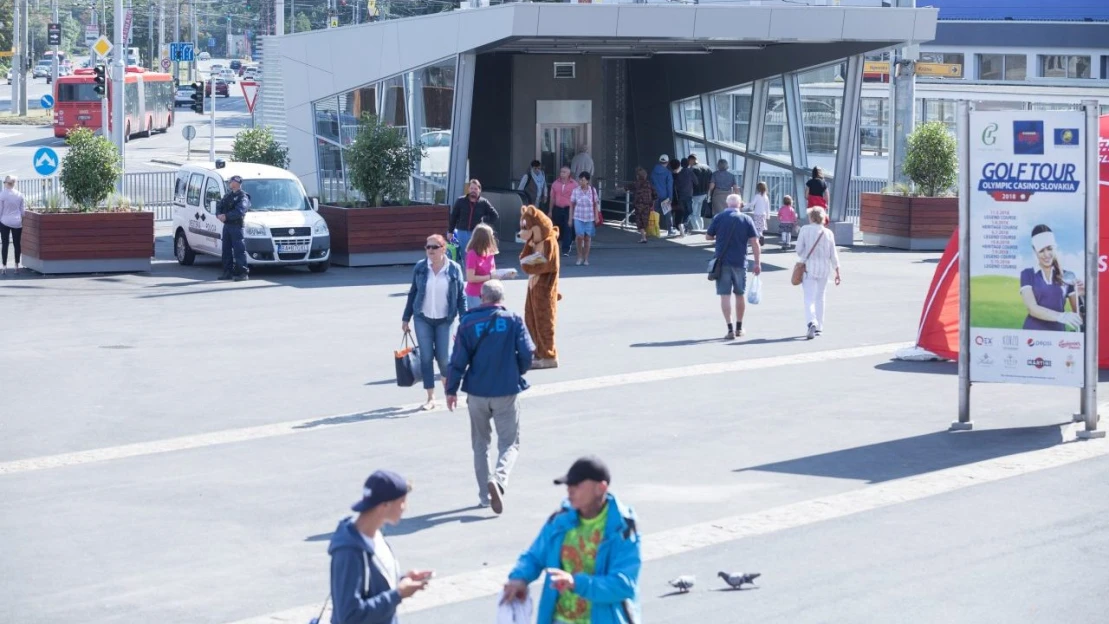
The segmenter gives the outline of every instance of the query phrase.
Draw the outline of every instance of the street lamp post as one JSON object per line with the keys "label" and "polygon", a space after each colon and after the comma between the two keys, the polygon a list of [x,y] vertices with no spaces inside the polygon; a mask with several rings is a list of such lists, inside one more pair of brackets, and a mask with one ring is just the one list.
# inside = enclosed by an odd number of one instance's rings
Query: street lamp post
{"label": "street lamp post", "polygon": [[[126,167],[125,152],[125,144],[127,137],[127,132],[124,121],[124,100],[126,64],[126,44],[123,23],[123,0],[114,0],[114,36],[115,44],[111,77],[112,87],[111,97],[112,101],[112,113],[113,137],[125,172]],[[116,192],[122,196],[124,175],[120,175],[116,183]]]}

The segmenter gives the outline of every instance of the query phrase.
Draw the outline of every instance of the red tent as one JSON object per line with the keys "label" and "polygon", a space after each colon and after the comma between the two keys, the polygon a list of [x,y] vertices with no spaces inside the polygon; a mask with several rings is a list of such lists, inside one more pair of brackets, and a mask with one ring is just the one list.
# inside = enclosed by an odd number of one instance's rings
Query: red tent
{"label": "red tent", "polygon": [[[958,356],[959,298],[958,237],[957,231],[949,241],[935,272],[924,305],[919,327],[916,346],[942,358],[955,360]],[[1100,156],[1100,190],[1099,203],[1100,221],[1099,248],[1103,252],[1099,257],[1099,368],[1109,368],[1109,272],[1109,256],[1105,255],[1105,250],[1109,250],[1109,115],[1100,118],[1099,152]]]}

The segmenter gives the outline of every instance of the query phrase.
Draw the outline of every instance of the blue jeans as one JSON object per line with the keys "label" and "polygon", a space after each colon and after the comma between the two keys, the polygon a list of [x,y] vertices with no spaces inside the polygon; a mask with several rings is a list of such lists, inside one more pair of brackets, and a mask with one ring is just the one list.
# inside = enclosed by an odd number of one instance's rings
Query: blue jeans
{"label": "blue jeans", "polygon": [[471,311],[482,305],[481,296],[472,296],[467,294],[466,297],[468,311]]}
{"label": "blue jeans", "polygon": [[445,377],[448,370],[450,343],[450,333],[452,322],[447,319],[427,319],[420,315],[415,315],[414,322],[417,344],[419,348],[419,352],[424,389],[431,389],[435,388],[434,361],[438,362],[440,377]]}
{"label": "blue jeans", "polygon": [[225,225],[222,234],[222,261],[224,272],[228,274],[245,274],[248,268],[243,236],[243,227],[239,225]]}
{"label": "blue jeans", "polygon": [[467,230],[455,229],[455,237],[457,241],[460,257],[465,258],[468,244],[472,236],[472,232]]}

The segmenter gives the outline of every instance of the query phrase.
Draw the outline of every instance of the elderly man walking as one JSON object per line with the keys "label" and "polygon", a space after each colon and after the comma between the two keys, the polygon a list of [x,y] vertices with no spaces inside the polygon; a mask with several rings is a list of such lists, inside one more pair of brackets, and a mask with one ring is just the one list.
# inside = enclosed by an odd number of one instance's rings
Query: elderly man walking
{"label": "elderly man walking", "polygon": [[[740,212],[742,200],[738,194],[730,194],[726,199],[726,209],[715,216],[706,231],[706,241],[715,242],[715,257],[722,266],[720,275],[715,284],[721,307],[728,329],[725,339],[730,340],[744,336],[743,323],[745,310],[746,270],[746,257],[748,244],[752,248],[754,257],[752,273],[758,276],[761,272],[761,249],[757,232],[751,218]],[[732,325],[730,298],[734,297],[736,324]]]}
{"label": "elderly man walking", "polygon": [[[523,375],[531,366],[535,347],[521,317],[505,309],[503,284],[498,279],[483,282],[481,293],[482,305],[463,316],[457,335],[448,373],[447,388],[447,406],[452,412],[456,406],[459,386],[468,394],[467,405],[470,417],[475,476],[478,483],[480,505],[491,506],[496,515],[503,512],[503,502],[511,471],[518,455],[519,439],[519,413],[518,394],[529,387]],[[494,475],[490,477],[489,449],[493,427],[497,428],[498,456]]]}

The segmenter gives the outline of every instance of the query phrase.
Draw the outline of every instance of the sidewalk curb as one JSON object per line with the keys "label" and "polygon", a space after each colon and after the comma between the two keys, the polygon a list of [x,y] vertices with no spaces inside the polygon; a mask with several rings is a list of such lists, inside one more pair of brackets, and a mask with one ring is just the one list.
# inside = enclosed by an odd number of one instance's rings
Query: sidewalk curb
{"label": "sidewalk curb", "polygon": [[183,163],[161,159],[152,159],[148,162],[159,164],[179,167],[184,165]]}

